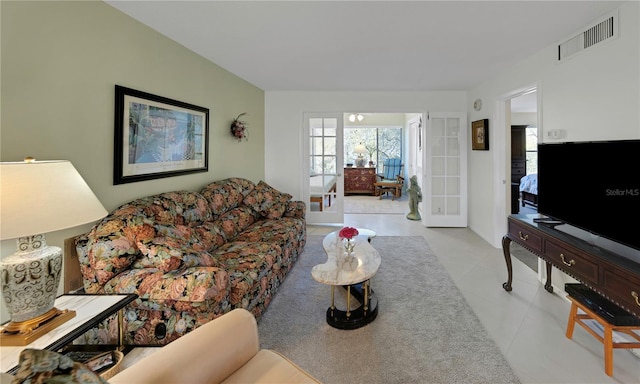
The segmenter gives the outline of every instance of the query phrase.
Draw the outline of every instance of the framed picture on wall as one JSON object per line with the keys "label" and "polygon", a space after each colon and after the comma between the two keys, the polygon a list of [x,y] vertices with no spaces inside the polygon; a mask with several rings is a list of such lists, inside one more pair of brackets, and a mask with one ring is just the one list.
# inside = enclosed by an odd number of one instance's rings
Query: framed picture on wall
{"label": "framed picture on wall", "polygon": [[472,146],[472,150],[488,150],[489,148],[488,123],[488,119],[485,119],[472,122],[471,127]]}
{"label": "framed picture on wall", "polygon": [[209,109],[116,85],[115,90],[115,128],[114,151],[114,184],[120,184],[208,171],[208,143]]}

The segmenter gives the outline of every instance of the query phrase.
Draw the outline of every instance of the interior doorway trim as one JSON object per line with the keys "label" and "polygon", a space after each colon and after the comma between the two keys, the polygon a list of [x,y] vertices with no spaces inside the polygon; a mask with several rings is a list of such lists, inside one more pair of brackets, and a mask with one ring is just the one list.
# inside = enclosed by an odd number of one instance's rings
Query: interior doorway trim
{"label": "interior doorway trim", "polygon": [[515,98],[534,91],[537,92],[537,115],[538,137],[541,137],[542,127],[542,85],[540,81],[510,91],[498,96],[496,100],[494,111],[495,120],[493,141],[495,150],[493,154],[494,174],[496,175],[493,190],[495,191],[493,203],[495,208],[494,215],[494,232],[492,240],[493,246],[497,248],[501,248],[501,239],[507,232],[507,220],[510,204],[508,197],[511,183],[507,183],[507,176],[506,171],[510,166],[507,162],[507,129],[510,133],[511,121],[511,99]]}

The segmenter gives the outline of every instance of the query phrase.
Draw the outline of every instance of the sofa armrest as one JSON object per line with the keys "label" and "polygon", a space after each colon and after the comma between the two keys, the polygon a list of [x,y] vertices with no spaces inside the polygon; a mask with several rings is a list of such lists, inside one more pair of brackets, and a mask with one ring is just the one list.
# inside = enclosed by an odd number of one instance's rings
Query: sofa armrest
{"label": "sofa armrest", "polygon": [[232,374],[255,356],[259,350],[259,342],[257,326],[255,319],[251,313],[243,309],[236,309],[220,317],[207,323],[163,347],[158,351],[127,368],[110,379],[109,383],[114,384],[121,383],[126,384],[135,383],[140,384],[151,383],[219,383]]}

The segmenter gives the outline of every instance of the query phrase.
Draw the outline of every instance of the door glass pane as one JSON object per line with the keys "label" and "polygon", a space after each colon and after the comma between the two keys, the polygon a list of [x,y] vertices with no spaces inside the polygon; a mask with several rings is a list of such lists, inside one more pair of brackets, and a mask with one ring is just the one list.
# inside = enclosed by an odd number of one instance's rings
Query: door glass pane
{"label": "door glass pane", "polygon": [[444,140],[442,137],[434,137],[431,141],[432,155],[435,156],[439,156],[444,155],[445,151],[444,144],[443,146]]}
{"label": "door glass pane", "polygon": [[455,177],[448,177],[446,180],[446,189],[448,193],[448,195],[458,195],[460,191],[460,187],[459,178]]}
{"label": "door glass pane", "polygon": [[445,136],[444,121],[444,119],[440,118],[433,118],[431,123],[432,125],[432,135],[435,139],[435,137],[440,137]]}
{"label": "door glass pane", "polygon": [[324,154],[327,155],[335,155],[336,153],[336,138],[334,137],[325,137],[324,142]]}
{"label": "door glass pane", "polygon": [[445,189],[444,178],[440,177],[434,177],[431,184],[432,186],[432,194],[435,195],[443,195],[445,191]]}
{"label": "door glass pane", "polygon": [[456,215],[460,213],[460,199],[457,197],[448,197],[447,200],[447,214],[452,215]]}
{"label": "door glass pane", "polygon": [[459,120],[456,118],[447,118],[446,121],[447,125],[446,128],[447,136],[451,136],[456,137],[458,136],[459,126]]}
{"label": "door glass pane", "polygon": [[432,215],[444,215],[445,213],[445,206],[444,208],[445,199],[441,197],[434,197],[432,200]]}
{"label": "door glass pane", "polygon": [[311,168],[309,184],[309,207],[310,211],[326,212],[335,211],[336,200],[337,162],[336,150],[337,146],[337,127],[338,121],[334,118],[309,118],[310,129],[310,157],[309,159]]}
{"label": "door glass pane", "polygon": [[457,138],[458,137],[454,138],[449,137],[448,139],[447,137],[447,155],[450,156],[458,156],[459,154],[459,143]]}
{"label": "door glass pane", "polygon": [[459,175],[460,173],[460,162],[459,158],[447,158],[447,169],[448,175],[455,176]]}
{"label": "door glass pane", "polygon": [[435,176],[440,176],[445,174],[445,165],[444,158],[438,157],[436,157],[432,159],[432,174]]}

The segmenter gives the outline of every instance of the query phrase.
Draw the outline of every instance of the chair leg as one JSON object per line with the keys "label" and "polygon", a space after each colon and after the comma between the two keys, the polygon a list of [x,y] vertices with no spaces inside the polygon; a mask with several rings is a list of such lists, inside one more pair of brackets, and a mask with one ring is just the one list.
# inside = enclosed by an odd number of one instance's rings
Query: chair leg
{"label": "chair leg", "polygon": [[571,307],[567,325],[566,336],[568,339],[572,339],[573,332],[575,327],[575,321],[577,313],[578,308],[576,304],[572,302],[572,306]]}
{"label": "chair leg", "polygon": [[613,350],[612,329],[610,326],[605,325],[604,330],[604,352],[605,368],[605,372],[608,376],[612,376],[613,372]]}

